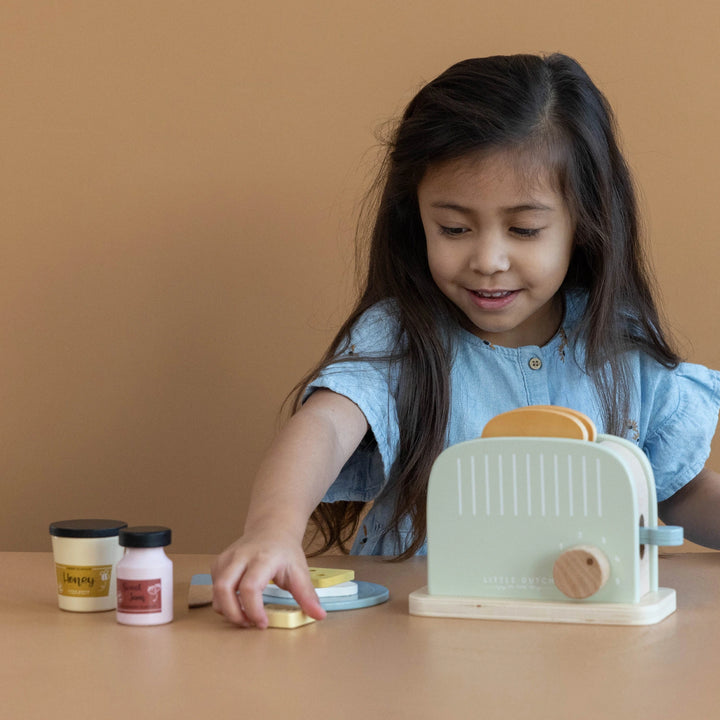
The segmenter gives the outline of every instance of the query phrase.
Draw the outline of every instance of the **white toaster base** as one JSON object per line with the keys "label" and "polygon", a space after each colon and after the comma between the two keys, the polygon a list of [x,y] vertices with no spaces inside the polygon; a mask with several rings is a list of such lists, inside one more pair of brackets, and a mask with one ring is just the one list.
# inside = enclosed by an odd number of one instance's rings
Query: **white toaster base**
{"label": "white toaster base", "polygon": [[657,591],[646,593],[637,604],[619,603],[549,602],[516,599],[464,597],[429,595],[426,586],[409,594],[409,611],[411,615],[441,617],[499,620],[620,625],[648,625],[658,623],[676,610],[676,593],[674,589],[660,587]]}

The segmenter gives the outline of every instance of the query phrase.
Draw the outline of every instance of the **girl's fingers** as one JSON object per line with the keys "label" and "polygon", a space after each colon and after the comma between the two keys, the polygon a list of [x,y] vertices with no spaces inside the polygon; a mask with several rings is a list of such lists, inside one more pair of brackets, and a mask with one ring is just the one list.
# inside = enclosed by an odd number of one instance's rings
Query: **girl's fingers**
{"label": "girl's fingers", "polygon": [[323,620],[326,616],[326,611],[321,605],[307,569],[298,568],[288,573],[287,582],[283,583],[282,587],[290,592],[304,613],[317,620]]}
{"label": "girl's fingers", "polygon": [[268,619],[264,607],[263,592],[270,581],[274,579],[278,586],[289,591],[303,611],[309,616],[317,620],[325,619],[326,612],[322,607],[312,584],[306,562],[294,560],[278,565],[266,557],[261,561],[257,557],[248,561],[244,558],[233,558],[229,559],[220,557],[212,569],[213,585],[213,609],[233,623],[243,627],[254,625],[262,629],[267,627]]}
{"label": "girl's fingers", "polygon": [[221,614],[231,622],[243,627],[252,625],[244,611],[237,594],[237,587],[245,569],[244,564],[232,569],[235,571],[231,575],[227,569],[219,570],[216,565],[212,568],[213,588],[213,601],[212,605],[215,612]]}
{"label": "girl's fingers", "polygon": [[238,598],[248,621],[261,629],[267,628],[268,623],[267,615],[264,609],[263,592],[273,575],[275,571],[262,566],[254,566],[250,565],[246,571],[238,587]]}

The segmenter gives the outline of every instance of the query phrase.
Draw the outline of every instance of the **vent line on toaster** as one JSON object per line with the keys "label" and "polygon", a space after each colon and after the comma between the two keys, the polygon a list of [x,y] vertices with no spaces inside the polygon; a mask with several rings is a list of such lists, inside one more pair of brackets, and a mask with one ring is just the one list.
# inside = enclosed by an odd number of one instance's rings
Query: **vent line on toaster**
{"label": "vent line on toaster", "polygon": [[485,481],[486,509],[486,515],[489,516],[490,514],[490,501],[489,466],[489,458],[487,454],[484,457]]}
{"label": "vent line on toaster", "polygon": [[530,454],[526,452],[526,471],[527,493],[527,501],[528,517],[532,516],[531,484],[530,458]]}
{"label": "vent line on toaster", "polygon": [[502,455],[498,455],[498,476],[499,498],[499,512],[501,516],[504,516],[504,504],[503,481],[503,459]]}
{"label": "vent line on toaster", "polygon": [[462,502],[462,474],[461,459],[457,457],[457,475],[458,497],[458,513],[461,517],[463,513]]}
{"label": "vent line on toaster", "polygon": [[476,484],[475,461],[475,457],[472,455],[470,459],[471,463],[471,480],[472,502],[472,512],[473,516],[476,516]]}

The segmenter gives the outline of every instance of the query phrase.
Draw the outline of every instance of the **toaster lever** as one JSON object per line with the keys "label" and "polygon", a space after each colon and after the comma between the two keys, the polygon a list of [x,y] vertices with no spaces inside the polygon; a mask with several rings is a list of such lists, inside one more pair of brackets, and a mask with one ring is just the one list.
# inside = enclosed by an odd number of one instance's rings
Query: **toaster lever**
{"label": "toaster lever", "polygon": [[645,544],[663,546],[678,546],[683,544],[683,528],[679,526],[660,526],[656,527],[639,527],[639,540],[640,544]]}

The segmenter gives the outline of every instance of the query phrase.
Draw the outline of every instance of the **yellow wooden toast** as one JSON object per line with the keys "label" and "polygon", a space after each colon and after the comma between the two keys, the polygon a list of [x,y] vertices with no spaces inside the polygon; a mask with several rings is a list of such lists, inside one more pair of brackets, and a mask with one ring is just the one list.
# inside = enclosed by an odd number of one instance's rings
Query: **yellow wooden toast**
{"label": "yellow wooden toast", "polygon": [[306,614],[300,609],[293,606],[278,604],[267,604],[264,606],[269,622],[268,627],[275,628],[293,629],[308,624],[315,622],[315,620]]}

